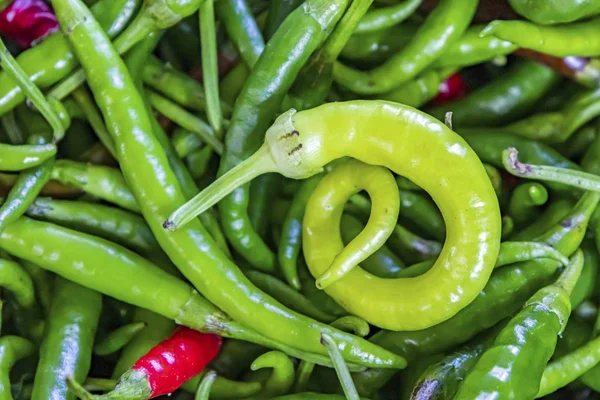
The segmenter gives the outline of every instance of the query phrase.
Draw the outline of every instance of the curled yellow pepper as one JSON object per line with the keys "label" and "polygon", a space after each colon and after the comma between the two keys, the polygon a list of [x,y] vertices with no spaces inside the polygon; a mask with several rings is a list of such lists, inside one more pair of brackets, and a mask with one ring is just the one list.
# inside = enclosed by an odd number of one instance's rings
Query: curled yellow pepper
{"label": "curled yellow pepper", "polygon": [[[440,209],[447,227],[447,234],[443,249],[433,267],[422,275],[410,278],[384,279],[376,277],[358,268],[342,270],[344,277],[327,288],[327,292],[350,311],[379,327],[392,330],[420,330],[437,324],[451,317],[473,300],[488,281],[499,252],[501,220],[497,198],[480,160],[462,138],[437,120],[411,107],[384,101],[352,101],[327,104],[314,109],[298,112],[291,110],[281,115],[267,132],[265,144],[253,155],[221,178],[171,215],[164,227],[175,229],[211,206],[236,187],[264,173],[278,172],[289,178],[302,179],[316,174],[331,161],[348,155],[367,164],[384,166],[416,183],[429,193]],[[322,183],[310,200],[305,217],[304,250],[308,264],[315,275],[323,274],[343,248],[335,223],[322,215],[331,212],[318,197],[327,195],[328,186]],[[377,182],[372,182],[368,190],[376,190]]]}

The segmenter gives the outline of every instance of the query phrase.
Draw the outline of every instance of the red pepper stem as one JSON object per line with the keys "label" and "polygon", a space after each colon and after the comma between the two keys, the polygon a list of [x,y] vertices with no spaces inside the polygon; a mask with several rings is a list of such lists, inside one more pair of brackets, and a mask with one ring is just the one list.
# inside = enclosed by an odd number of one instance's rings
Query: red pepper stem
{"label": "red pepper stem", "polygon": [[81,385],[72,378],[67,378],[67,384],[70,390],[79,398],[83,400],[107,400],[111,399],[132,400],[144,400],[152,398],[152,391],[146,374],[131,368],[122,376],[114,390],[104,395],[95,395],[90,393]]}

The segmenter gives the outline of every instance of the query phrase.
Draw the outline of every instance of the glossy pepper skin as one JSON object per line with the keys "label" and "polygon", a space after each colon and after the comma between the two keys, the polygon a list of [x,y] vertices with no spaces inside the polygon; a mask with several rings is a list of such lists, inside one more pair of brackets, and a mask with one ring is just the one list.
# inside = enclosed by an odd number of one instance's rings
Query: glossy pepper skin
{"label": "glossy pepper skin", "polygon": [[[67,76],[76,66],[77,62],[64,36],[57,32],[49,37],[37,46],[22,53],[17,57],[17,61],[29,75],[31,80],[40,88],[47,88]],[[110,37],[113,37],[122,31],[142,0],[103,0],[94,4],[91,9],[94,15]],[[15,81],[5,72],[0,72],[0,116],[4,114],[25,100],[25,96]]]}
{"label": "glossy pepper skin", "polygon": [[[550,283],[553,276],[561,264],[555,261],[540,259],[508,265],[495,271],[486,285],[474,301],[463,309],[454,317],[442,323],[420,331],[404,332],[397,332],[382,330],[371,337],[371,341],[381,346],[404,356],[410,361],[422,355],[430,355],[445,351],[465,342],[479,333],[495,325],[502,319],[512,316],[538,289]],[[561,253],[570,255],[575,252],[582,242],[589,221],[600,199],[597,194],[587,193],[575,207],[569,206],[569,211],[541,234],[534,232],[522,239],[533,240],[551,245]],[[368,394],[384,385],[394,375],[389,371],[371,369],[353,376],[360,393]]]}
{"label": "glossy pepper skin", "polygon": [[[52,169],[54,165],[55,157],[51,157],[38,166],[23,171],[14,185],[11,189],[4,203],[0,208],[0,232],[8,224],[15,220],[25,213],[27,209],[39,194],[45,184],[49,181]],[[28,144],[46,144],[51,143],[53,133],[51,128],[41,115],[32,111],[25,107],[21,107],[17,110],[21,123],[25,126],[28,131]]]}
{"label": "glossy pepper skin", "polygon": [[[301,68],[312,54],[326,38],[325,29],[333,27],[341,17],[348,3],[346,0],[336,0],[329,8],[330,2],[316,0],[305,4],[293,11],[264,49],[263,54],[253,69],[236,101],[229,128],[225,137],[225,150],[220,163],[219,174],[223,174],[248,157],[257,150],[264,139],[264,133],[274,118],[284,98]],[[247,209],[249,200],[249,189],[247,185],[238,189],[219,204],[219,208],[224,231],[234,249],[256,268],[265,271],[275,271],[276,257],[252,227],[247,216]]]}
{"label": "glossy pepper skin", "polygon": [[336,63],[333,70],[333,76],[335,81],[354,92],[361,94],[375,94],[385,92],[393,89],[417,75],[436,60],[453,42],[457,41],[467,28],[474,14],[478,0],[443,0],[432,12],[417,32],[415,37],[398,53],[391,58],[383,65],[369,71],[361,71],[353,69],[340,63]]}
{"label": "glossy pepper skin", "polygon": [[493,398],[535,398],[544,369],[554,351],[558,335],[562,333],[571,313],[570,293],[580,274],[583,263],[583,254],[579,251],[571,258],[571,263],[555,283],[541,289],[528,300],[523,308],[498,335],[493,344],[482,356],[462,384],[455,398],[459,400],[476,398],[483,395]]}
{"label": "glossy pepper skin", "polygon": [[20,145],[16,145],[0,144],[0,170],[5,171],[20,171],[40,165],[46,160],[50,158],[56,154],[56,145],[48,143],[50,144]]}
{"label": "glossy pepper skin", "polygon": [[437,363],[433,364],[426,369],[418,379],[411,393],[411,400],[449,399],[453,398],[457,391],[460,384],[487,348],[492,344],[495,337],[498,332],[498,328],[494,328],[489,332],[483,333],[464,346],[452,352]]}
{"label": "glossy pepper skin", "polygon": [[140,212],[139,207],[120,171],[116,168],[75,162],[70,160],[63,159],[56,162],[51,174],[52,179],[56,180],[64,184],[68,184],[76,187],[88,193],[115,204],[125,209],[135,212]]}
{"label": "glossy pepper skin", "polygon": [[296,289],[300,289],[301,285],[298,275],[298,258],[301,252],[302,230],[302,221],[308,199],[310,195],[322,177],[318,175],[302,182],[300,187],[293,198],[292,203],[283,223],[278,251],[278,261],[283,274],[289,284]]}
{"label": "glossy pepper skin", "polygon": [[26,49],[33,46],[37,42],[41,40],[45,37],[59,30],[59,27],[56,18],[46,3],[40,0],[14,0],[0,12],[0,32],[8,36],[15,41],[22,47]]}
{"label": "glossy pepper skin", "polygon": [[[125,398],[133,400],[144,400],[172,393],[184,383],[202,371],[209,362],[217,356],[222,340],[219,336],[201,333],[189,328],[179,327],[166,339],[154,347],[134,364],[120,379],[114,390],[104,395],[94,396],[88,394],[84,397],[86,393],[79,385],[75,384],[76,392],[81,398],[98,399],[118,399]],[[72,389],[74,384],[70,382]]]}
{"label": "glossy pepper skin", "polygon": [[[181,191],[162,148],[154,137],[147,115],[143,112],[144,106],[127,71],[106,37],[81,3],[75,0],[54,0],[53,5],[62,29],[70,31],[69,39],[88,76],[88,83],[103,114],[108,128],[117,145],[119,162],[125,177],[141,207],[143,214],[161,246],[174,263],[202,294],[209,300],[234,318],[277,342],[287,343],[291,347],[304,351],[316,356],[327,356],[319,341],[321,331],[331,333],[344,347],[342,351],[348,362],[386,367],[404,367],[404,360],[366,341],[336,330],[290,311],[259,290],[246,279],[241,272],[216,246],[199,221],[193,221],[177,233],[164,230],[162,224],[177,205],[185,202],[185,196]],[[270,68],[258,68],[264,58],[260,58],[257,64],[256,71],[266,71]],[[106,49],[105,54],[89,50],[99,48]],[[139,110],[134,116],[129,110]],[[115,80],[124,85],[114,85]],[[270,43],[277,43],[274,38]]]}
{"label": "glossy pepper skin", "polygon": [[70,398],[65,378],[72,377],[81,381],[86,378],[91,365],[92,349],[102,306],[102,297],[99,293],[57,276],[54,287],[55,292],[49,315],[44,338],[40,350],[40,358],[35,375],[32,397],[37,399]]}
{"label": "glossy pepper skin", "polygon": [[[394,330],[412,330],[423,329],[448,319],[473,300],[489,278],[499,250],[500,215],[496,196],[483,167],[477,157],[461,138],[442,124],[414,109],[394,103],[381,101],[355,101],[322,105],[314,109],[296,113],[292,110],[280,116],[268,131],[266,141],[262,148],[244,163],[202,192],[194,199],[171,215],[166,225],[182,224],[241,184],[263,173],[276,171],[290,178],[305,178],[316,174],[330,161],[347,156],[375,165],[383,165],[415,182],[429,192],[445,219],[461,222],[448,226],[445,247],[430,273],[415,278],[387,280],[372,278],[359,269],[354,269],[327,290],[336,299],[377,325],[389,327]],[[336,190],[320,182],[321,193],[311,195],[303,223],[304,254],[313,273],[324,271],[343,247],[335,222],[336,212],[320,207],[320,201],[327,203],[326,193]],[[462,270],[451,261],[460,255],[469,267]],[[367,133],[367,121],[377,121],[378,131]],[[432,158],[417,150],[425,145],[436,158]],[[471,202],[479,207],[465,209],[458,205]],[[449,190],[450,186],[466,188],[459,193]],[[440,179],[447,181],[448,187],[438,185]],[[323,246],[325,236],[329,242],[334,237],[333,243]],[[459,286],[462,295],[455,297],[455,291]],[[453,284],[447,284],[451,270]],[[451,163],[455,168],[446,168]]]}
{"label": "glossy pepper skin", "polygon": [[531,1],[532,0],[508,0],[514,11],[529,20],[541,25],[566,23],[594,15],[600,13],[600,1],[596,0],[566,2],[559,0]]}
{"label": "glossy pepper skin", "polygon": [[464,98],[430,110],[430,114],[443,121],[446,111],[452,111],[452,122],[455,127],[504,125],[522,116],[558,82],[560,78],[558,74],[546,66],[527,60],[523,60],[508,71],[504,75],[485,86],[472,92]]}
{"label": "glossy pepper skin", "polygon": [[134,251],[160,266],[166,268],[172,273],[176,271],[156,241],[152,233],[141,216],[115,207],[79,201],[54,199],[46,197],[38,197],[27,211],[27,215],[36,219],[42,220],[101,237],[119,244]]}
{"label": "glossy pepper skin", "polygon": [[[55,225],[22,217],[7,227],[0,238],[0,247],[12,255],[25,259],[76,283],[135,306],[142,307],[175,321],[179,324],[201,331],[253,342],[267,347],[280,349],[293,356],[323,365],[331,365],[328,357],[298,350],[274,340],[269,339],[235,322],[199,295],[190,285],[159,268],[140,256],[118,245],[97,237],[85,234]],[[367,364],[382,365],[384,360],[362,361]],[[402,359],[390,357],[394,362],[403,363]],[[391,354],[373,346],[377,350],[381,351],[387,356]],[[121,284],[114,284],[117,275]],[[342,334],[350,339],[354,336]],[[37,253],[31,251],[35,246]],[[324,329],[330,328],[324,324]]]}
{"label": "glossy pepper skin", "polygon": [[572,55],[585,56],[600,56],[600,41],[598,37],[600,17],[594,19],[564,25],[552,26],[540,26],[527,21],[494,21],[487,25],[481,33],[482,36],[492,35],[503,40],[513,43],[519,47],[534,50],[557,57],[564,57]]}
{"label": "glossy pepper skin", "polygon": [[11,385],[9,375],[11,369],[16,362],[34,353],[35,349],[34,345],[25,339],[17,336],[6,335],[0,338],[0,397],[7,400],[12,400],[11,389]]}

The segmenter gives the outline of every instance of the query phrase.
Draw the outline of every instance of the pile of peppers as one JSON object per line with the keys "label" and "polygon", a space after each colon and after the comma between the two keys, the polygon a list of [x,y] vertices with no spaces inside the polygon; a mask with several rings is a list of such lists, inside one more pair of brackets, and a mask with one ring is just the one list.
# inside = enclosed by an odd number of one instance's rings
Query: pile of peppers
{"label": "pile of peppers", "polygon": [[376,400],[595,399],[600,383],[600,0],[0,0],[0,400],[187,399]]}

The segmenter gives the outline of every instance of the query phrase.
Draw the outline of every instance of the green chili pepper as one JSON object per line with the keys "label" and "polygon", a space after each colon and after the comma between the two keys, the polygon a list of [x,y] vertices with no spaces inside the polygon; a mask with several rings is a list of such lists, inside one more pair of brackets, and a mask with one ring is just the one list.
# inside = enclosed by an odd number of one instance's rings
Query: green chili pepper
{"label": "green chili pepper", "polygon": [[440,58],[433,63],[433,67],[437,68],[450,67],[465,67],[478,64],[496,58],[494,57],[503,56],[509,54],[516,50],[519,47],[508,41],[502,40],[492,36],[480,37],[479,35],[484,26],[479,25],[475,25],[468,28],[466,32],[457,41],[450,45]]}
{"label": "green chili pepper", "polygon": [[509,0],[510,5],[517,13],[534,22],[540,24],[552,24],[570,22],[596,14],[600,13],[600,3],[596,0],[582,2],[565,2],[553,0],[549,0],[542,2],[532,2],[525,0]]}
{"label": "green chili pepper", "polygon": [[283,22],[295,9],[301,5],[302,0],[271,0],[267,16],[264,32],[265,37],[269,38],[273,36],[278,28]]}
{"label": "green chili pepper", "polygon": [[363,71],[355,70],[340,63],[336,63],[333,70],[333,76],[335,81],[354,92],[362,94],[374,94],[386,92],[415,77],[436,60],[453,42],[457,41],[466,30],[475,12],[478,0],[442,0],[427,18],[414,37],[402,50],[381,66],[369,71]]}
{"label": "green chili pepper", "polygon": [[[43,187],[49,180],[54,164],[54,157],[51,157],[38,166],[23,171],[11,189],[4,203],[0,209],[0,232],[7,225],[22,215],[39,194]],[[27,107],[18,107],[19,118],[26,127],[28,131],[28,143],[33,145],[46,144],[51,142],[52,138],[52,131],[50,127],[46,122],[39,114],[28,111]]]}
{"label": "green chili pepper", "polygon": [[351,61],[358,64],[379,64],[387,59],[409,43],[416,33],[418,26],[407,22],[400,25],[397,25],[384,30],[360,34],[353,34],[346,43],[340,54],[342,59]]}
{"label": "green chili pepper", "polygon": [[310,273],[302,257],[298,261],[298,273],[301,284],[301,290],[303,295],[307,298],[317,307],[328,314],[340,317],[348,315],[348,312],[341,307],[333,298],[323,291],[317,288],[316,285],[315,280]]}
{"label": "green chili pepper", "polygon": [[47,399],[73,397],[68,392],[66,381],[67,377],[84,380],[87,375],[91,365],[92,349],[95,334],[102,306],[102,296],[96,292],[78,285],[62,278],[57,276],[54,287],[56,292],[51,306],[44,338],[40,350],[40,360],[37,366],[32,394],[32,398]]}
{"label": "green chili pepper", "polygon": [[234,104],[242,89],[248,77],[249,73],[247,66],[243,63],[239,63],[220,81],[220,88],[221,98],[229,104]]}
{"label": "green chili pepper", "polygon": [[53,287],[54,281],[51,273],[30,262],[20,259],[19,263],[27,272],[33,282],[36,297],[43,310],[45,315],[47,315],[49,311],[53,295]]}
{"label": "green chili pepper", "polygon": [[266,368],[272,368],[273,371],[267,380],[263,385],[263,389],[256,398],[268,398],[285,394],[289,392],[293,385],[295,378],[295,374],[294,365],[287,355],[279,351],[271,351],[260,356],[251,364],[251,370],[255,371]]}
{"label": "green chili pepper", "polygon": [[[467,341],[478,333],[494,325],[502,319],[511,316],[531,296],[541,287],[548,283],[560,264],[554,261],[538,259],[501,268],[493,273],[485,287],[475,300],[456,314],[453,318],[424,330],[408,332],[381,331],[370,338],[372,342],[406,357],[409,361],[421,356],[442,352]],[[563,224],[569,226],[567,235],[556,235],[558,240],[552,246],[564,254],[572,254],[581,243],[589,218],[599,201],[595,194],[587,194],[572,211],[536,241],[548,241],[553,239],[555,232],[564,229]],[[355,374],[354,378],[360,393],[368,393],[384,385],[393,375],[393,371],[377,370],[369,370],[363,373]]]}
{"label": "green chili pepper", "polygon": [[17,263],[6,259],[0,259],[0,271],[1,287],[9,289],[15,298],[15,300],[21,307],[28,308],[34,307],[36,303],[33,283],[31,278],[25,270]]}
{"label": "green chili pepper", "polygon": [[265,46],[260,30],[249,6],[246,0],[226,0],[218,2],[217,12],[230,38],[238,50],[242,59],[250,69],[255,65]]}
{"label": "green chili pepper", "polygon": [[181,108],[176,104],[158,94],[147,91],[147,97],[153,107],[168,118],[182,127],[191,131],[200,137],[200,139],[213,148],[218,154],[222,154],[223,150],[223,144],[220,139],[221,133],[215,131],[207,124],[203,120]]}
{"label": "green chili pepper", "polygon": [[16,362],[33,354],[35,350],[34,346],[27,340],[17,336],[3,336],[0,340],[0,391],[0,395],[3,400],[12,400],[9,372]]}
{"label": "green chili pepper", "polygon": [[[210,399],[233,399],[248,398],[256,395],[260,393],[263,385],[259,382],[232,381],[221,376],[217,376],[215,381],[211,387],[210,392]],[[207,374],[203,372],[186,383],[181,388],[187,391],[195,392],[199,386],[200,382]]]}
{"label": "green chili pepper", "polygon": [[202,148],[204,144],[194,133],[188,130],[182,128],[178,128],[173,131],[171,136],[171,140],[172,146],[177,154],[180,158],[184,158],[189,155],[193,152]]}
{"label": "green chili pepper", "polygon": [[298,275],[298,258],[301,249],[302,231],[302,221],[308,199],[321,179],[322,175],[317,175],[302,182],[300,187],[295,194],[291,205],[284,220],[282,230],[278,251],[278,260],[283,274],[290,286],[296,289],[300,289],[301,285]]}
{"label": "green chili pepper", "polygon": [[336,318],[323,312],[314,305],[300,293],[288,286],[278,279],[270,275],[256,271],[246,271],[246,276],[260,289],[272,296],[286,306],[302,314],[310,317],[322,322],[330,322]]}
{"label": "green chili pepper", "polygon": [[[159,142],[167,157],[169,166],[171,167],[184,194],[188,197],[192,197],[198,190],[193,178],[188,170],[182,162],[170,142],[166,134],[156,119],[152,116],[150,105],[145,97],[145,103],[146,111],[149,117],[153,135]],[[159,38],[159,35],[151,34],[135,48],[129,52],[127,59],[128,68],[136,79],[139,92],[142,93],[141,83],[142,73],[145,63]],[[200,216],[200,219],[216,242],[220,249],[224,251],[227,256],[230,256],[228,247],[215,215],[211,212],[207,212]]]}
{"label": "green chili pepper", "polygon": [[93,129],[100,141],[114,158],[115,154],[114,143],[107,131],[101,116],[91,96],[86,88],[79,88],[72,93],[73,97],[84,114],[90,125]]}
{"label": "green chili pepper", "polygon": [[[467,236],[471,236],[473,225],[485,230],[494,228],[494,233],[473,236],[478,240],[464,239],[475,247],[472,251],[466,249],[470,246],[458,246],[467,257],[474,257],[481,238],[485,237],[490,240],[485,246],[486,261],[480,258],[469,265],[485,262],[486,277],[480,276],[483,287],[494,264],[487,265],[487,256],[492,256],[489,249],[499,247],[500,219],[496,197],[481,163],[452,131],[411,108],[388,102],[374,101],[357,101],[325,105],[312,110],[295,113],[291,111],[280,116],[268,133],[265,145],[249,159],[173,214],[166,223],[167,228],[175,228],[218,201],[234,188],[263,173],[278,171],[289,177],[303,178],[318,173],[322,167],[332,160],[345,156],[352,156],[374,164],[383,164],[430,190],[433,198],[441,207],[445,202],[441,198],[453,198],[457,193],[449,194],[439,183],[442,165],[435,177],[419,173],[421,161],[430,165],[434,158],[422,158],[409,148],[425,141],[429,149],[435,143],[439,152],[436,162],[457,156],[452,146],[460,147],[461,174],[454,170],[448,180],[469,180],[462,187],[469,188],[482,203],[481,209],[477,211],[479,222],[456,230]],[[403,279],[385,280],[364,277],[364,272],[356,269],[327,289],[342,303],[363,318],[387,325],[394,324],[394,330],[430,326],[448,318],[462,308],[459,301],[444,301],[439,288],[430,278],[445,280],[445,268],[439,268],[440,275],[428,274],[418,281],[429,289],[417,289],[416,283]],[[313,273],[318,276],[325,271],[343,248],[336,222],[348,197],[364,187],[382,194],[387,201],[392,194],[399,195],[393,176],[384,174],[381,167],[375,168],[374,176],[385,177],[385,185],[374,187],[375,182],[367,178],[372,175],[346,173],[355,163],[342,172],[342,189],[332,197],[328,195],[333,188],[320,182],[320,191],[312,193],[304,219],[304,252]],[[461,298],[468,304],[482,288],[474,284],[473,273],[465,271],[469,278],[468,290],[463,290]],[[402,317],[390,318],[387,312],[383,313],[380,302],[393,302],[385,307],[401,314],[419,313],[419,318]],[[377,118],[378,130],[367,137],[358,133],[367,126],[364,121]],[[438,307],[430,303],[434,299],[423,295],[436,286],[435,302],[444,303]],[[422,302],[431,313],[430,318],[425,318],[414,298]],[[474,209],[455,209],[447,203],[448,208],[441,208],[441,212],[460,213]],[[390,220],[388,213],[397,213],[390,206],[379,211],[386,221]],[[446,286],[447,295],[454,294],[453,288]],[[456,268],[452,268],[453,282],[456,283]],[[400,295],[410,297],[410,301],[402,302]],[[381,295],[384,289],[394,293],[387,296]],[[455,218],[465,223],[470,217]],[[355,256],[352,252],[347,252],[348,260]],[[444,266],[444,256],[436,261]],[[373,284],[370,290],[365,289],[365,284]],[[407,284],[411,289],[398,289]],[[352,141],[346,136],[352,131]],[[461,196],[471,196],[461,190]],[[321,245],[326,241],[330,242],[325,248]],[[328,206],[322,208],[321,199]],[[346,261],[340,258],[338,266]],[[409,294],[416,290],[419,296]],[[482,225],[481,218],[489,222]],[[360,179],[358,185],[352,178]],[[466,168],[466,164],[472,164],[472,168]],[[366,255],[361,252],[357,259]],[[383,238],[377,237],[373,244]],[[395,157],[386,157],[393,152]],[[392,218],[392,231],[395,224]]]}
{"label": "green chili pepper", "polygon": [[66,200],[56,200],[49,198],[38,198],[27,211],[27,215],[37,219],[50,222],[107,239],[130,249],[157,263],[161,266],[170,268],[169,272],[176,272],[172,266],[143,219],[139,215],[116,208],[98,204]]}
{"label": "green chili pepper", "polygon": [[140,210],[123,176],[119,170],[111,167],[91,165],[63,159],[56,162],[51,174],[52,178],[62,183],[74,186],[88,193],[115,204],[130,211],[139,212]]}
{"label": "green chili pepper", "polygon": [[379,8],[374,9],[362,17],[355,30],[356,33],[363,33],[382,30],[401,23],[412,15],[422,3],[422,0],[406,0],[398,4],[387,7]]}
{"label": "green chili pepper", "polygon": [[[503,168],[502,159],[502,151],[508,147],[516,147],[519,151],[523,160],[527,162],[554,166],[564,168],[579,169],[578,165],[570,161],[555,150],[544,144],[530,140],[505,132],[501,129],[465,128],[467,129],[459,129],[459,132],[482,160],[497,167]],[[548,187],[553,190],[558,190],[562,192],[571,194],[572,189],[564,185],[548,184]]]}
{"label": "green chili pepper", "polygon": [[[19,64],[6,47],[0,38],[0,64],[4,72],[14,80],[16,81],[18,86],[40,113],[41,113],[51,126],[53,131],[53,141],[55,142],[62,139],[70,123],[70,119],[61,103],[57,100],[52,98],[46,99],[40,89],[34,83],[30,81],[27,73]],[[61,113],[65,120],[60,118]]]}
{"label": "green chili pepper", "polygon": [[248,206],[248,214],[252,225],[254,229],[263,239],[266,235],[268,226],[271,221],[271,204],[277,192],[277,189],[280,178],[275,174],[266,174],[253,181],[250,186],[250,200]]}
{"label": "green chili pepper", "polygon": [[490,332],[483,333],[462,347],[443,358],[438,362],[429,366],[419,377],[411,393],[411,400],[449,399],[453,398],[459,388],[460,384],[484,352],[493,342],[498,332],[498,328],[495,328]]}
{"label": "green chili pepper", "polygon": [[599,30],[598,25],[599,19],[595,18],[587,21],[555,26],[540,26],[527,21],[494,21],[489,24],[481,31],[480,36],[487,36],[491,35],[510,42],[521,48],[531,49],[554,56],[563,57],[571,55],[586,56],[600,56],[600,42],[597,38]]}
{"label": "green chili pepper", "polygon": [[[557,336],[562,333],[569,317],[571,309],[569,296],[580,275],[583,262],[583,253],[579,250],[573,257],[570,264],[555,283],[541,289],[528,300],[523,308],[499,334],[491,348],[486,350],[459,388],[456,399],[471,399],[483,394],[494,397],[515,397],[532,398],[537,394],[544,369],[556,346]],[[498,374],[498,369],[502,369],[502,374]]]}
{"label": "green chili pepper", "polygon": [[41,310],[36,300],[33,283],[31,278],[26,271],[18,264],[10,260],[0,259],[0,287],[5,287],[9,289],[14,297],[14,301],[8,302],[14,312],[13,322],[19,334],[36,343],[40,342],[42,338],[44,327],[44,322]]}
{"label": "green chili pepper", "polygon": [[[204,111],[206,108],[206,100],[203,87],[197,81],[162,62],[151,54],[146,60],[143,70],[143,76],[144,84],[161,93],[185,107],[197,111]],[[225,117],[231,113],[231,106],[221,101],[221,107]]]}
{"label": "green chili pepper", "polygon": [[299,73],[294,84],[290,89],[288,96],[283,104],[283,110],[294,108],[298,110],[303,110],[323,104],[331,87],[333,80],[332,76],[333,64],[340,54],[344,46],[351,36],[360,20],[364,16],[373,0],[358,0],[353,1],[323,46],[312,55]]}
{"label": "green chili pepper", "polygon": [[224,341],[223,345],[216,359],[212,361],[211,366],[222,376],[233,379],[238,378],[242,373],[248,369],[253,360],[268,350],[263,347],[254,344],[233,339],[229,339]]}
{"label": "green chili pepper", "polygon": [[[297,350],[279,342],[262,336],[254,331],[243,327],[218,310],[184,282],[156,267],[146,260],[126,249],[105,240],[58,226],[23,217],[7,227],[0,238],[0,247],[11,254],[30,261],[63,277],[119,300],[148,309],[182,324],[201,331],[215,333],[224,337],[232,337],[250,341],[273,348],[279,348],[291,355],[318,363],[329,365],[329,360],[325,356]],[[365,361],[363,357],[355,357],[360,362],[369,365],[393,365],[392,360],[398,364],[402,363],[404,359],[391,357],[390,361],[378,359]],[[339,333],[341,337],[356,340],[353,336]],[[115,285],[114,276],[119,276],[121,284]],[[322,329],[335,331],[323,324]],[[380,350],[385,356],[389,353]],[[367,342],[366,347],[372,346]]]}
{"label": "green chili pepper", "polygon": [[597,391],[597,379],[588,379],[594,376],[587,372],[595,369],[600,360],[600,338],[595,338],[580,348],[548,364],[543,373],[536,398],[552,393],[558,389],[567,385],[576,379],[581,376],[584,383]]}
{"label": "green chili pepper", "polygon": [[584,241],[581,246],[581,250],[583,251],[584,259],[583,270],[582,268],[581,276],[574,288],[571,294],[571,304],[573,309],[577,308],[580,304],[589,299],[592,295],[595,287],[600,266],[600,262],[597,249],[594,243],[588,241]]}
{"label": "green chili pepper", "polygon": [[531,223],[525,228],[511,236],[511,240],[521,240],[534,238],[540,236],[567,215],[572,210],[574,203],[571,199],[565,198],[559,198],[550,202],[550,203],[542,212],[536,220]]}
{"label": "green chili pepper", "polygon": [[[269,42],[247,81],[237,101],[225,142],[226,150],[220,164],[219,173],[223,174],[253,153],[264,139],[264,132],[271,122],[300,69],[306,63],[311,53],[327,38],[324,29],[335,26],[348,4],[347,0],[337,0],[333,3],[316,0],[314,2],[306,3],[294,11],[284,22],[281,28]],[[246,212],[249,200],[248,186],[238,189],[219,204],[224,231],[234,249],[255,267],[265,271],[273,271],[275,267],[275,256],[253,229]],[[288,59],[291,53],[293,60]],[[330,5],[335,8],[329,9]]]}
{"label": "green chili pepper", "polygon": [[431,114],[442,121],[446,111],[452,111],[452,121],[454,125],[459,127],[468,126],[489,126],[505,124],[522,116],[558,82],[560,78],[558,74],[546,66],[527,60],[522,60],[503,75],[489,84],[473,92],[462,99],[430,110]]}
{"label": "green chili pepper", "polygon": [[[29,76],[31,81],[41,88],[47,88],[62,79],[76,67],[76,60],[65,37],[59,33],[55,33],[38,45],[18,55],[17,60]],[[100,0],[91,7],[92,12],[97,20],[110,37],[114,37],[125,28],[131,17],[136,12],[141,0]],[[14,80],[3,70],[0,74],[0,116],[4,114],[25,100],[25,95]]]}
{"label": "green chili pepper", "polygon": [[544,205],[548,200],[548,193],[546,188],[542,185],[538,183],[525,183],[516,187],[513,191],[511,195],[508,213],[518,226],[522,226],[536,219],[539,214],[539,207]]}
{"label": "green chili pepper", "polygon": [[142,322],[133,322],[122,326],[109,333],[94,345],[94,354],[104,356],[112,354],[120,350],[130,342],[138,333],[146,328],[146,324]]}
{"label": "green chili pepper", "polygon": [[5,171],[19,171],[38,166],[56,154],[56,146],[53,144],[17,145],[0,144],[0,170]]}
{"label": "green chili pepper", "polygon": [[[136,44],[154,32],[174,25],[182,19],[194,13],[202,4],[206,0],[146,0],[146,4],[141,9],[134,19],[114,42],[114,49],[120,54],[124,54]],[[62,99],[82,84],[86,79],[86,74],[82,68],[74,72],[51,91],[50,95],[59,99]]]}
{"label": "green chili pepper", "polygon": [[598,127],[594,125],[595,126],[585,126],[577,130],[564,144],[560,149],[561,153],[570,159],[578,159],[585,153],[587,149],[591,147],[598,135]]}
{"label": "green chili pepper", "polygon": [[393,101],[414,107],[420,107],[430,101],[438,94],[440,85],[451,75],[455,72],[454,66],[449,68],[428,70],[424,72],[419,76],[413,80],[411,80],[388,92],[376,96],[381,99]]}

